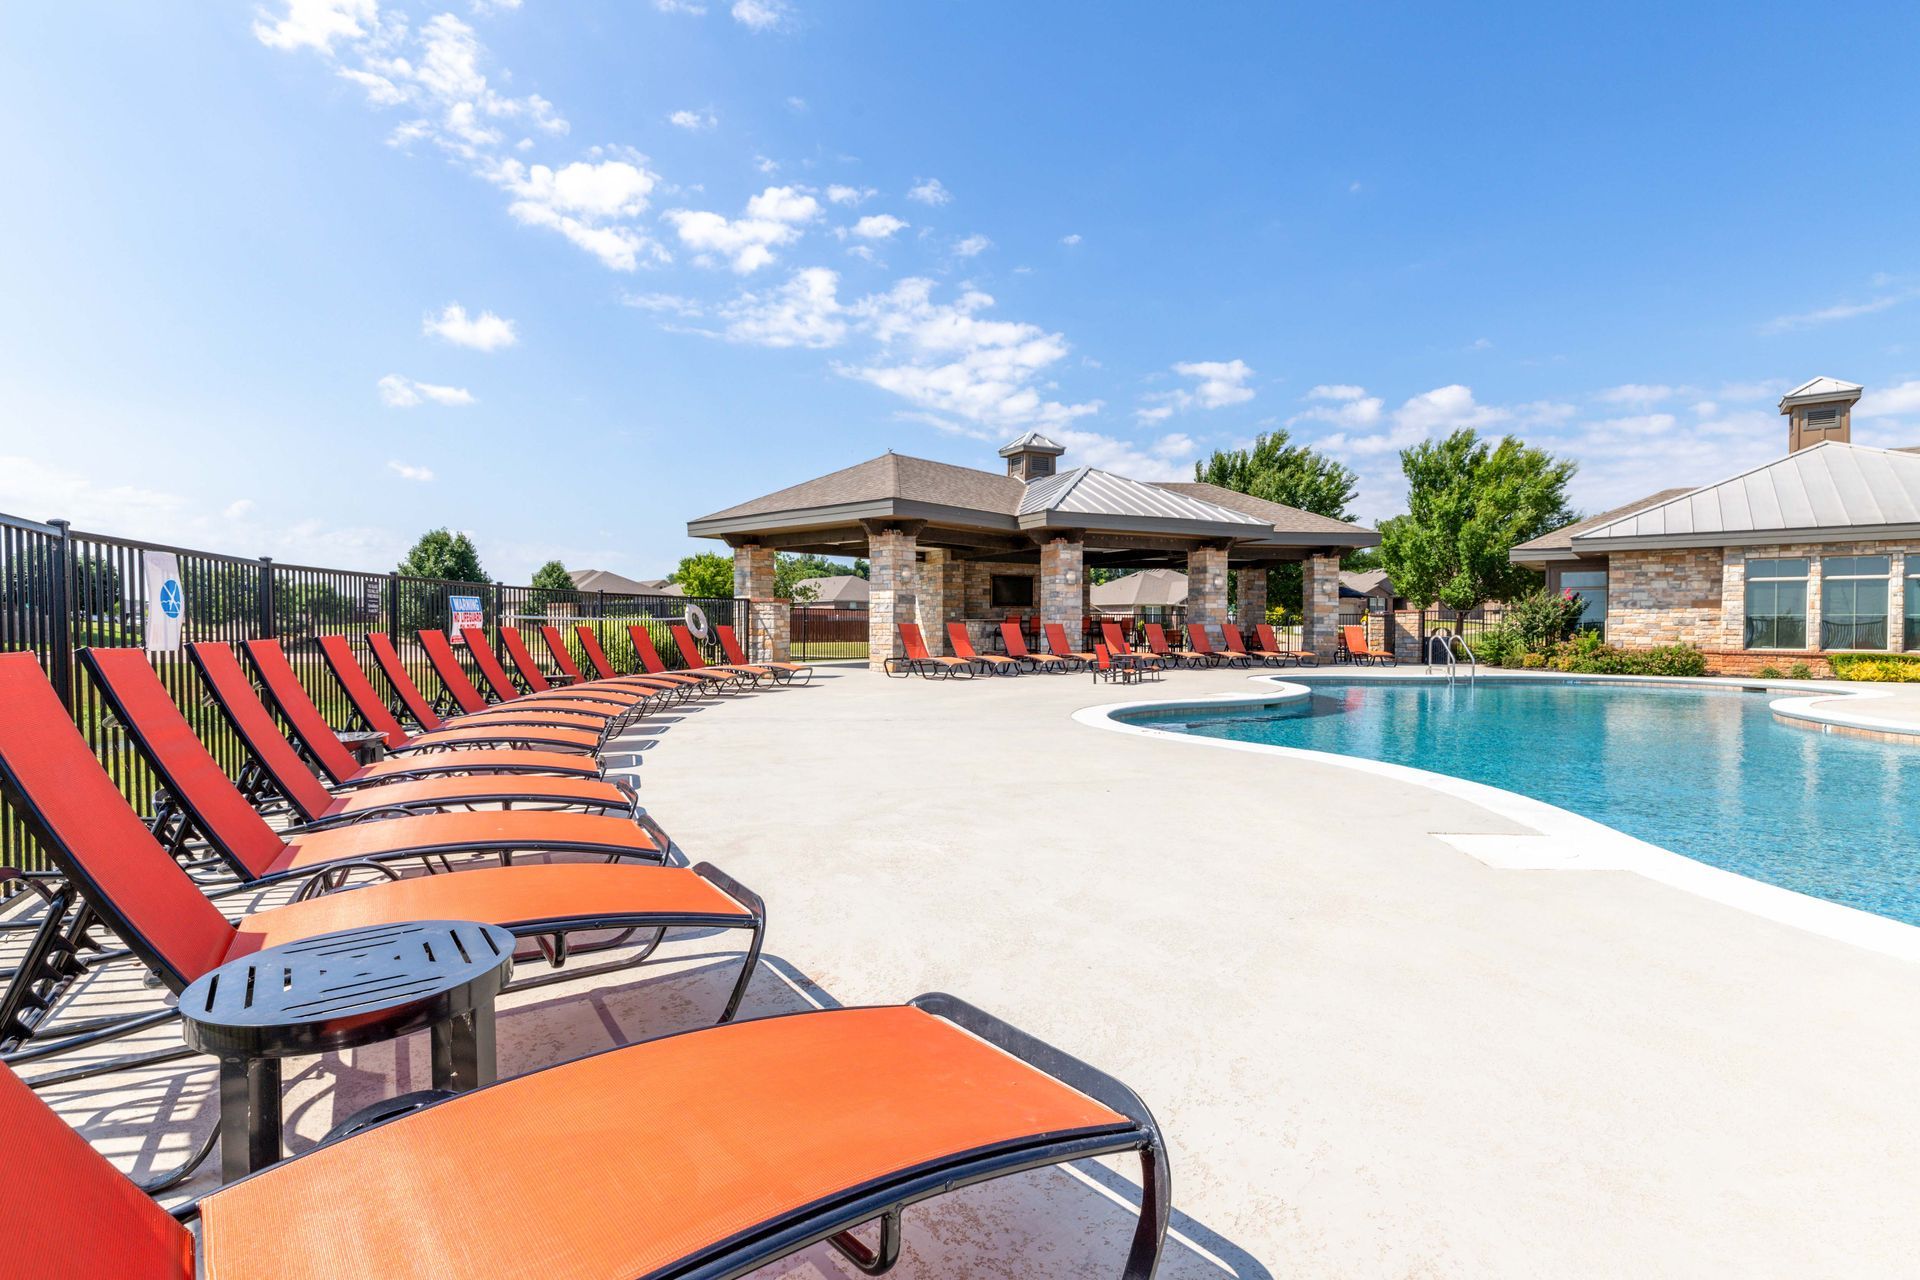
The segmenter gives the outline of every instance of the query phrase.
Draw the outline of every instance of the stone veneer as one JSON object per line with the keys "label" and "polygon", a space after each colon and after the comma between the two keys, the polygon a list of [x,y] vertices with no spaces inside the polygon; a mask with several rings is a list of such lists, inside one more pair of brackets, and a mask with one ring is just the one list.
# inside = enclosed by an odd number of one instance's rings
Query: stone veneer
{"label": "stone veneer", "polygon": [[1187,564],[1188,590],[1185,617],[1186,622],[1209,627],[1211,635],[1218,637],[1218,626],[1228,620],[1228,551],[1222,547],[1196,547],[1189,551]]}
{"label": "stone veneer", "polygon": [[1055,538],[1044,543],[1041,549],[1039,595],[1040,614],[1043,623],[1059,623],[1066,626],[1069,637],[1078,636],[1084,611],[1086,584],[1084,580],[1083,547],[1079,541],[1065,538]]}
{"label": "stone veneer", "polygon": [[1268,607],[1268,569],[1243,568],[1235,571],[1235,579],[1237,587],[1236,615],[1240,622],[1243,634],[1249,645],[1255,643],[1251,629],[1255,624],[1265,621]]}
{"label": "stone veneer", "polygon": [[895,529],[870,530],[868,548],[870,591],[869,620],[869,667],[880,671],[886,659],[904,655],[895,623],[918,621],[917,591],[918,587],[917,540],[913,533]]}
{"label": "stone veneer", "polygon": [[746,611],[738,617],[736,631],[750,660],[758,662],[782,662],[790,660],[791,619],[789,602],[775,598],[775,573],[776,557],[774,549],[757,544],[746,544],[734,548],[734,594],[737,600],[748,601]]}
{"label": "stone veneer", "polygon": [[[1783,670],[1797,662],[1806,662],[1818,675],[1830,673],[1820,645],[1822,556],[1834,555],[1885,555],[1890,558],[1889,651],[1898,652],[1905,648],[1904,621],[1907,544],[1880,540],[1840,543],[1792,543],[1720,548],[1613,552],[1608,559],[1608,642],[1630,649],[1685,642],[1704,651],[1711,669],[1725,674],[1750,675],[1765,665]],[[1745,568],[1750,559],[1803,557],[1809,560],[1807,612],[1808,648],[1797,650],[1748,650],[1744,644]]]}
{"label": "stone veneer", "polygon": [[1303,561],[1303,608],[1302,647],[1324,661],[1331,661],[1336,656],[1340,606],[1339,587],[1339,555],[1314,555]]}

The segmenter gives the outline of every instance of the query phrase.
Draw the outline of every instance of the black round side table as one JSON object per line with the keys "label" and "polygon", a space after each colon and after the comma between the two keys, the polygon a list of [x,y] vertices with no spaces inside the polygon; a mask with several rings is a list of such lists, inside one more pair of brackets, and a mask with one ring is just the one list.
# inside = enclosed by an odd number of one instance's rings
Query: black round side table
{"label": "black round side table", "polygon": [[188,1046],[220,1060],[221,1168],[226,1183],[281,1158],[281,1058],[350,1049],[422,1030],[430,1030],[434,1088],[459,1091],[491,1083],[495,1075],[494,1000],[511,975],[514,938],[505,928],[471,922],[427,921],[338,931],[271,948],[219,967],[193,982],[178,998]]}
{"label": "black round side table", "polygon": [[375,730],[336,730],[335,736],[361,766],[370,765],[386,758],[386,744],[385,735]]}

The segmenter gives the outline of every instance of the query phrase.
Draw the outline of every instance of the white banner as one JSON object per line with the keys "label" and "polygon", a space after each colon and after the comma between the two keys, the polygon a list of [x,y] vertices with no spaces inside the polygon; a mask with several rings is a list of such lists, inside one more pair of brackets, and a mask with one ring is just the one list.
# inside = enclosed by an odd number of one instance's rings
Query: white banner
{"label": "white banner", "polygon": [[180,578],[177,556],[172,552],[142,551],[142,560],[147,592],[145,627],[145,649],[150,652],[174,652],[182,648],[182,621],[185,610],[184,592]]}

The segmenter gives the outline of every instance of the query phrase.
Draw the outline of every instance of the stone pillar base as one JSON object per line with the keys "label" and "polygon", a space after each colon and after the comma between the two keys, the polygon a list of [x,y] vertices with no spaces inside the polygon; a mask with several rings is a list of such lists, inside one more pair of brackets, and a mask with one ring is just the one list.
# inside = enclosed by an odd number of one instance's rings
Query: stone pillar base
{"label": "stone pillar base", "polygon": [[791,662],[791,602],[778,599],[754,599],[747,604],[751,618],[750,639],[746,649],[753,662]]}

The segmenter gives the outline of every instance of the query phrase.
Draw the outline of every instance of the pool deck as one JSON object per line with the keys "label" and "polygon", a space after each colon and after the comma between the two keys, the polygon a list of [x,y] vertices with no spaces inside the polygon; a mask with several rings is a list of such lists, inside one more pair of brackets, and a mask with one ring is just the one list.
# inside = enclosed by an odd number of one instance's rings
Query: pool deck
{"label": "pool deck", "polygon": [[[767,898],[768,955],[742,1016],[951,990],[1129,1082],[1150,1103],[1171,1140],[1176,1217],[1163,1277],[1871,1276],[1912,1274],[1911,1206],[1920,1198],[1920,1101],[1910,1083],[1920,1049],[1920,965],[1797,929],[1627,871],[1506,869],[1463,851],[1462,837],[1531,837],[1529,826],[1454,794],[1330,763],[1105,731],[1074,715],[1119,700],[1248,693],[1246,671],[1178,672],[1156,686],[1116,688],[1069,676],[949,682],[884,679],[861,668],[827,666],[812,686],[742,696],[654,718],[628,737],[646,803],[692,858],[712,860]],[[909,1210],[903,1277],[1026,1277],[1118,1274],[1135,1168],[1026,1175]],[[502,1074],[707,1020],[730,973],[721,942],[643,976],[530,992],[502,1002]],[[160,1164],[210,1117],[211,1071],[182,1065],[50,1091],[63,1113],[129,1168]],[[291,1144],[303,1147],[354,1106],[424,1078],[424,1044],[307,1060],[288,1073]],[[856,1274],[818,1247],[762,1273],[801,1280]],[[125,981],[85,993],[94,1006],[153,998]]]}

